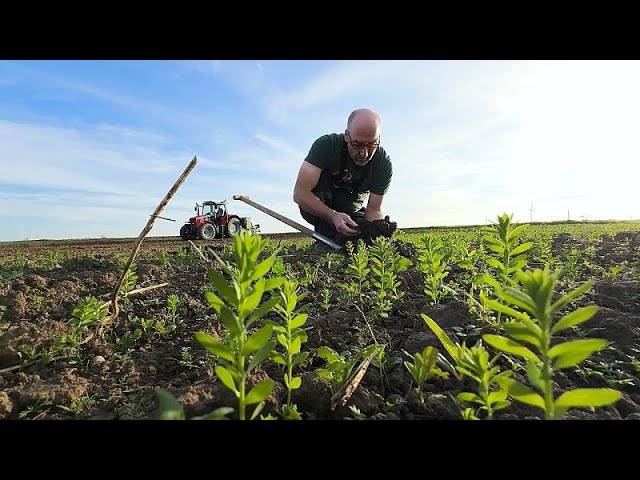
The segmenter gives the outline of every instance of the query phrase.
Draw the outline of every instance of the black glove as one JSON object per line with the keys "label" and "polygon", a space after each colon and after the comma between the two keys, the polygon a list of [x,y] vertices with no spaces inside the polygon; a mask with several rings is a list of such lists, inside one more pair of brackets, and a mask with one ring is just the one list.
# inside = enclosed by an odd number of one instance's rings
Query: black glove
{"label": "black glove", "polygon": [[357,223],[359,232],[357,236],[348,236],[340,234],[336,235],[336,242],[342,245],[349,241],[353,242],[355,244],[359,239],[363,240],[366,244],[371,245],[372,240],[380,236],[390,238],[397,228],[397,222],[389,222],[389,217],[388,215],[383,219],[376,220],[369,222],[364,219],[364,215],[363,214],[359,216],[352,216],[352,219]]}
{"label": "black glove", "polygon": [[371,240],[380,236],[390,238],[397,229],[397,222],[390,222],[388,215],[383,219],[375,220],[371,222],[367,222],[366,229],[366,236],[370,238]]}

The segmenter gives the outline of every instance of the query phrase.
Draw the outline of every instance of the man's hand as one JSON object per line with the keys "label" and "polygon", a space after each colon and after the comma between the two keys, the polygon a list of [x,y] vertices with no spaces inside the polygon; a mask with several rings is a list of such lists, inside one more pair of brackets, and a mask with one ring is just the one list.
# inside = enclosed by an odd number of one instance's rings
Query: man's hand
{"label": "man's hand", "polygon": [[357,223],[351,218],[348,214],[336,211],[332,219],[332,222],[338,233],[350,237],[352,237],[360,234],[360,230]]}
{"label": "man's hand", "polygon": [[347,234],[340,231],[336,240],[339,244],[344,244],[348,241],[356,242],[358,240],[362,239],[366,244],[371,245],[372,240],[380,236],[390,238],[397,228],[397,222],[390,222],[388,214],[382,219],[370,221],[366,221],[363,217],[353,219],[346,214],[337,213],[335,217],[345,215],[349,218],[345,221],[345,226],[355,223],[357,230],[349,230]]}

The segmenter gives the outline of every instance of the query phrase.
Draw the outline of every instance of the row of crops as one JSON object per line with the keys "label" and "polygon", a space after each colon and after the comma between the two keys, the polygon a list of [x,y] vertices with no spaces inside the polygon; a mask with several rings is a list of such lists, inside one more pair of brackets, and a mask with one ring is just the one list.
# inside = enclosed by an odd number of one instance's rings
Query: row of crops
{"label": "row of crops", "polygon": [[[217,386],[212,408],[195,416],[180,388],[164,380],[140,381],[147,390],[146,418],[281,419],[334,418],[337,411],[342,418],[419,418],[444,392],[458,419],[505,418],[507,412],[547,419],[568,418],[577,408],[592,412],[615,404],[622,398],[635,405],[638,369],[635,340],[620,346],[587,327],[600,308],[593,301],[594,285],[636,282],[640,279],[640,226],[629,222],[613,224],[537,225],[514,224],[510,215],[501,214],[492,225],[466,229],[433,229],[399,232],[391,239],[379,238],[368,244],[349,244],[345,254],[311,255],[308,241],[271,240],[258,235],[240,234],[232,244],[216,248],[188,245],[174,251],[159,249],[146,252],[125,272],[126,254],[111,258],[111,280],[123,274],[121,315],[102,329],[109,314],[107,281],[77,288],[67,309],[57,308],[35,286],[24,299],[40,304],[17,308],[12,284],[20,285],[23,276],[66,270],[76,259],[63,249],[51,249],[34,257],[17,251],[3,257],[1,267],[6,292],[0,342],[14,363],[1,370],[10,387],[16,373],[85,366],[89,378],[92,366],[114,362],[145,362],[145,351],[167,348],[178,349],[177,366],[197,372],[195,383],[204,380]],[[17,342],[9,333],[21,316],[30,317],[47,312],[57,329],[45,342]],[[11,415],[26,418],[55,410],[55,400],[36,396],[13,409]],[[148,280],[149,264],[158,267],[154,278],[167,280],[173,291],[136,293]],[[308,399],[312,383],[322,382],[328,406],[314,412]],[[618,363],[618,374],[591,376],[606,352]],[[82,396],[83,408],[99,405],[98,395],[90,395],[90,386]],[[454,305],[459,313],[455,320],[437,318],[439,313]],[[418,331],[432,335],[420,344],[407,340]],[[637,300],[631,296],[622,300],[633,313]],[[356,400],[369,391],[368,410]]]}

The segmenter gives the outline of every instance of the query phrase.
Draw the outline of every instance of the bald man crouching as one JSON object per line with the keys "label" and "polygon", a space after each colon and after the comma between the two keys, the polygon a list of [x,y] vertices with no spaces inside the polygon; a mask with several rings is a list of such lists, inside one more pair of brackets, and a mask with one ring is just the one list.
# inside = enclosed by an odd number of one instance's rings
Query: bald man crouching
{"label": "bald man crouching", "polygon": [[[389,187],[392,176],[392,165],[390,157],[380,145],[380,129],[381,123],[379,115],[371,109],[364,108],[353,111],[348,118],[345,134],[334,133],[321,136],[313,144],[298,173],[292,198],[299,206],[302,217],[314,227],[316,232],[342,244],[349,240],[356,240],[363,232],[363,227],[374,222],[387,232],[386,236],[391,236],[397,225],[384,216],[381,209],[383,198]],[[317,242],[313,250],[329,250],[323,243]],[[368,195],[366,209],[363,204]]]}

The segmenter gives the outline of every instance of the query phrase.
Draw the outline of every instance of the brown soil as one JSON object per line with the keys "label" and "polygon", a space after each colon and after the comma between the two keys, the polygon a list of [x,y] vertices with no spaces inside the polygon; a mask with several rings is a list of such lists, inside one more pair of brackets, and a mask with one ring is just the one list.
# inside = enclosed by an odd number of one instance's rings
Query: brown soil
{"label": "brown soil", "polygon": [[[200,330],[215,335],[221,330],[203,293],[208,282],[207,265],[201,259],[182,264],[179,253],[189,244],[177,239],[145,239],[138,258],[138,288],[168,282],[169,286],[139,294],[122,303],[118,321],[101,342],[94,338],[83,344],[78,358],[59,358],[45,365],[29,363],[25,345],[39,353],[52,346],[54,339],[67,330],[73,306],[89,294],[107,302],[117,279],[117,257],[128,257],[134,241],[22,242],[0,245],[0,260],[14,261],[17,250],[28,262],[21,271],[6,272],[0,283],[0,304],[6,308],[0,321],[0,419],[151,419],[160,416],[156,386],[170,391],[184,407],[187,418],[202,415],[222,406],[236,406],[235,397],[217,380],[212,359],[193,337]],[[409,359],[402,351],[414,353],[430,345],[445,351],[419,315],[425,312],[455,339],[472,344],[489,330],[472,329],[480,326],[465,304],[448,296],[440,305],[428,305],[421,273],[415,267],[401,274],[401,290],[405,293],[385,318],[368,324],[356,306],[337,302],[346,266],[344,261],[320,267],[312,283],[305,287],[309,292],[308,342],[302,348],[312,353],[302,372],[302,386],[292,397],[304,419],[341,419],[355,416],[349,405],[356,407],[364,417],[392,419],[461,419],[460,410],[452,398],[461,391],[474,391],[474,386],[467,381],[432,379],[425,386],[426,406],[419,404],[409,373],[400,362],[383,377],[377,367],[371,366],[346,406],[331,409],[331,386],[314,373],[326,363],[314,354],[317,348],[327,345],[338,352],[355,351],[373,343],[372,334],[379,343],[386,344],[387,358]],[[571,369],[557,373],[555,380],[556,395],[573,388],[612,387],[622,391],[622,399],[605,408],[569,410],[566,419],[640,419],[640,382],[637,359],[640,346],[640,283],[628,273],[612,282],[597,278],[594,288],[575,304],[600,306],[595,318],[581,325],[582,334],[611,341],[609,347],[591,356],[580,371]],[[142,337],[127,353],[115,341],[138,326],[136,317],[154,321],[165,317],[167,295],[174,293],[185,299],[178,309],[179,323],[170,335]],[[635,265],[640,260],[637,231],[599,240],[594,262],[605,269],[625,261]],[[287,396],[282,373],[274,364],[265,363],[250,377],[249,385],[269,377],[276,382],[264,412],[274,414]],[[280,251],[284,262],[299,273],[304,263],[313,269],[322,257],[309,251],[307,241],[299,249],[292,246]],[[495,415],[499,419],[542,419],[541,411],[514,401],[511,407]],[[36,260],[53,251],[66,252],[60,266],[36,267]],[[567,235],[556,237],[552,250],[559,255],[580,244]],[[213,247],[221,254],[228,253],[229,244],[198,244],[206,251]],[[321,304],[324,289],[332,291],[331,305],[325,310]],[[468,337],[456,336],[454,327],[468,328]],[[166,267],[158,254],[164,250]],[[409,252],[411,245],[398,245]]]}

